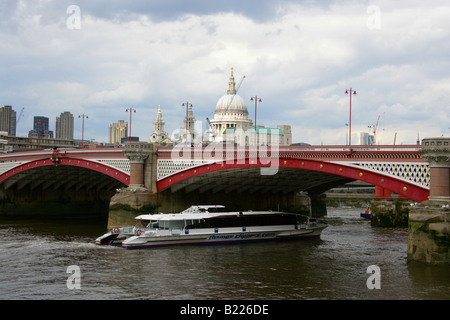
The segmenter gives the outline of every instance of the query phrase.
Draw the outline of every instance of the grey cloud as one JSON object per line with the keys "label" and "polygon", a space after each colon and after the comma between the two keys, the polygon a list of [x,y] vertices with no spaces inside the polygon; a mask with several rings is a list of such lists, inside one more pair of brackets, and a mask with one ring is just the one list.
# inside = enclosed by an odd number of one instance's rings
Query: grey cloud
{"label": "grey cloud", "polygon": [[213,14],[221,12],[231,12],[244,15],[256,21],[266,21],[271,19],[276,15],[277,9],[281,4],[285,4],[296,1],[268,0],[229,0],[225,1],[207,0],[192,0],[188,1],[184,0],[139,0],[127,1],[119,0],[101,1],[83,0],[79,1],[68,0],[58,1],[59,5],[65,5],[76,4],[85,12],[91,15],[107,19],[113,19],[119,17],[126,20],[128,15],[130,17],[137,14],[143,14],[148,16],[155,22],[176,20],[181,16],[187,14],[204,15]]}

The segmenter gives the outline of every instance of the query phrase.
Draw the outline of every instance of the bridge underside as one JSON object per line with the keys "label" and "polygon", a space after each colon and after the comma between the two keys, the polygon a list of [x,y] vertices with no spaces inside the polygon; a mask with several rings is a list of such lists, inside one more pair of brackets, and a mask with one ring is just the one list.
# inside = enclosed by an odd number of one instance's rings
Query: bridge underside
{"label": "bridge underside", "polygon": [[[175,211],[193,204],[222,204],[233,210],[279,210],[303,213],[309,213],[311,209],[313,213],[325,214],[326,208],[319,209],[320,203],[316,203],[316,196],[331,188],[344,184],[354,180],[348,178],[327,173],[280,167],[276,175],[261,175],[261,167],[245,167],[214,171],[211,166],[209,172],[182,180],[160,192],[164,209],[174,203],[182,206],[170,208]],[[299,191],[307,191],[308,195],[300,194]],[[190,174],[186,172],[182,175]]]}
{"label": "bridge underside", "polygon": [[2,183],[2,190],[14,189],[18,191],[27,190],[33,191],[38,189],[49,192],[60,191],[70,191],[74,193],[81,190],[86,191],[112,191],[125,185],[113,178],[96,171],[81,167],[61,165],[56,166],[44,166],[37,168],[33,168],[16,174],[10,177]]}
{"label": "bridge underside", "polygon": [[[232,163],[215,163],[202,165],[185,170],[162,179],[157,182],[157,188],[159,192],[169,189],[174,193],[183,190],[188,193],[195,191],[201,194],[229,193],[233,192],[251,194],[286,194],[303,191],[311,195],[320,194],[332,188],[352,181],[359,180],[399,194],[403,197],[414,201],[421,202],[428,199],[429,191],[426,187],[420,186],[415,183],[377,172],[363,167],[347,165],[345,164],[303,159],[279,159],[277,166],[269,161],[264,164],[260,162],[251,162],[240,163],[236,161]],[[273,169],[270,165],[274,165]]]}
{"label": "bridge underside", "polygon": [[82,167],[65,165],[48,165],[17,172],[0,183],[0,197],[2,201],[0,205],[0,214],[9,215],[28,215],[32,214],[47,215],[59,214],[78,215],[93,215],[98,216],[107,215],[110,198],[115,194],[117,188],[125,186],[122,182],[100,172]]}
{"label": "bridge underside", "polygon": [[196,191],[201,194],[210,193],[228,193],[235,192],[253,194],[264,194],[268,193],[275,194],[279,193],[283,194],[287,194],[301,191],[305,191],[311,194],[320,194],[331,188],[353,181],[353,179],[322,172],[315,172],[307,170],[288,168],[279,168],[277,174],[273,175],[261,175],[261,167],[254,167],[252,168],[239,168],[228,170],[211,172],[203,175],[189,178],[171,186],[171,191],[174,192],[184,189],[186,193]]}

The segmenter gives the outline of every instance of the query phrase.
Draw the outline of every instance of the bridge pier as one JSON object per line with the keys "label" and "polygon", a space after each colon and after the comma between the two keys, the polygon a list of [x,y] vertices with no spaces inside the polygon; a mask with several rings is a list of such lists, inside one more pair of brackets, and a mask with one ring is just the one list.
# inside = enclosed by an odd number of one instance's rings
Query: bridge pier
{"label": "bridge pier", "polygon": [[380,186],[375,186],[375,199],[392,199],[391,190],[384,188]]}
{"label": "bridge pier", "polygon": [[378,227],[406,227],[408,224],[408,215],[410,211],[410,205],[411,201],[407,199],[394,199],[391,197],[389,198],[374,198],[371,202],[371,226]]}
{"label": "bridge pier", "polygon": [[421,203],[411,210],[409,217],[408,262],[416,261],[426,263],[432,265],[443,265],[450,266],[450,138],[445,138],[441,137],[423,139],[421,152],[422,156],[430,164],[430,195],[428,200]]}
{"label": "bridge pier", "polygon": [[395,199],[392,196],[392,192],[387,188],[379,186],[375,186],[375,195],[371,202],[371,225],[377,227],[403,227],[408,225],[408,216],[410,208],[410,202],[411,201],[400,195]]}
{"label": "bridge pier", "polygon": [[[152,188],[152,184],[146,183],[146,177],[151,177],[151,165],[153,162],[154,146],[155,145],[147,143],[139,142],[131,142],[125,144],[124,154],[130,161],[130,183],[129,188],[136,189],[136,188],[143,189],[147,189],[147,190]],[[149,173],[145,172],[150,169]],[[150,157],[149,161],[145,161]]]}
{"label": "bridge pier", "polygon": [[155,212],[159,205],[158,196],[156,188],[156,145],[144,142],[131,142],[125,144],[124,154],[130,161],[130,183],[128,187],[120,190],[111,198],[109,206],[108,227],[119,225],[135,225],[134,217],[142,214],[146,214]]}
{"label": "bridge pier", "polygon": [[327,215],[326,196],[326,194],[321,193],[323,194],[309,194],[310,202],[310,213],[312,217],[323,217]]}

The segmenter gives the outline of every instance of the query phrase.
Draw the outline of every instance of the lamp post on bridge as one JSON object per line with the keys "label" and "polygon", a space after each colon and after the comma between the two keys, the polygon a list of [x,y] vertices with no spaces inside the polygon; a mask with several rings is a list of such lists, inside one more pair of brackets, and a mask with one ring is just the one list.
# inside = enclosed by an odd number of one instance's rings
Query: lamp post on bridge
{"label": "lamp post on bridge", "polygon": [[350,108],[349,125],[349,145],[351,145],[351,116],[352,114],[351,109],[352,111],[351,106],[352,94],[356,95],[356,91],[351,88],[350,89],[346,89],[345,94],[350,94]]}
{"label": "lamp post on bridge", "polygon": [[[190,143],[191,141],[189,131],[189,107],[192,107],[192,103],[188,102],[182,104],[182,106],[186,106],[186,143]],[[188,138],[189,135],[189,140]]]}
{"label": "lamp post on bridge", "polygon": [[82,118],[82,148],[84,148],[84,121],[85,117],[87,120],[88,116],[83,114],[78,116],[80,117],[78,118]]}
{"label": "lamp post on bridge", "polygon": [[[348,145],[348,128],[346,128],[345,132],[346,130],[346,139],[345,144]],[[345,126],[347,127],[350,125],[347,123],[345,123]]]}
{"label": "lamp post on bridge", "polygon": [[132,118],[132,114],[133,112],[136,113],[136,110],[131,108],[127,109],[126,108],[126,112],[130,112],[130,122],[129,137],[129,142],[131,142],[131,129],[132,123],[131,125]]}
{"label": "lamp post on bridge", "polygon": [[256,95],[255,97],[251,97],[250,101],[255,101],[255,125],[254,123],[255,131],[255,145],[257,145],[257,129],[256,125],[257,115],[257,102],[262,102],[261,98],[258,98]]}

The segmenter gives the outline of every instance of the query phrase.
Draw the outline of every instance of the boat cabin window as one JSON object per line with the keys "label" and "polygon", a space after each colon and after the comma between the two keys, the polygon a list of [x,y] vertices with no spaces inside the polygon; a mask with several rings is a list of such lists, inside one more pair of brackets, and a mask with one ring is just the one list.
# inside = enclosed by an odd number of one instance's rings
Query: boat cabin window
{"label": "boat cabin window", "polygon": [[159,221],[159,228],[162,229],[166,230],[177,229],[183,229],[185,226],[185,221],[183,220],[172,220],[168,221]]}
{"label": "boat cabin window", "polygon": [[206,219],[202,219],[200,222],[189,225],[186,226],[186,229],[209,228],[237,227],[246,226],[248,227],[253,226],[284,225],[295,225],[300,223],[300,217],[298,220],[299,215],[293,214],[255,214],[249,215],[243,214],[239,214],[234,216],[218,216]]}
{"label": "boat cabin window", "polygon": [[155,228],[153,229],[159,228],[159,222],[151,222],[149,225],[150,228]]}
{"label": "boat cabin window", "polygon": [[223,212],[228,212],[228,210],[226,208],[222,207],[209,207],[208,210],[208,212],[212,213]]}

